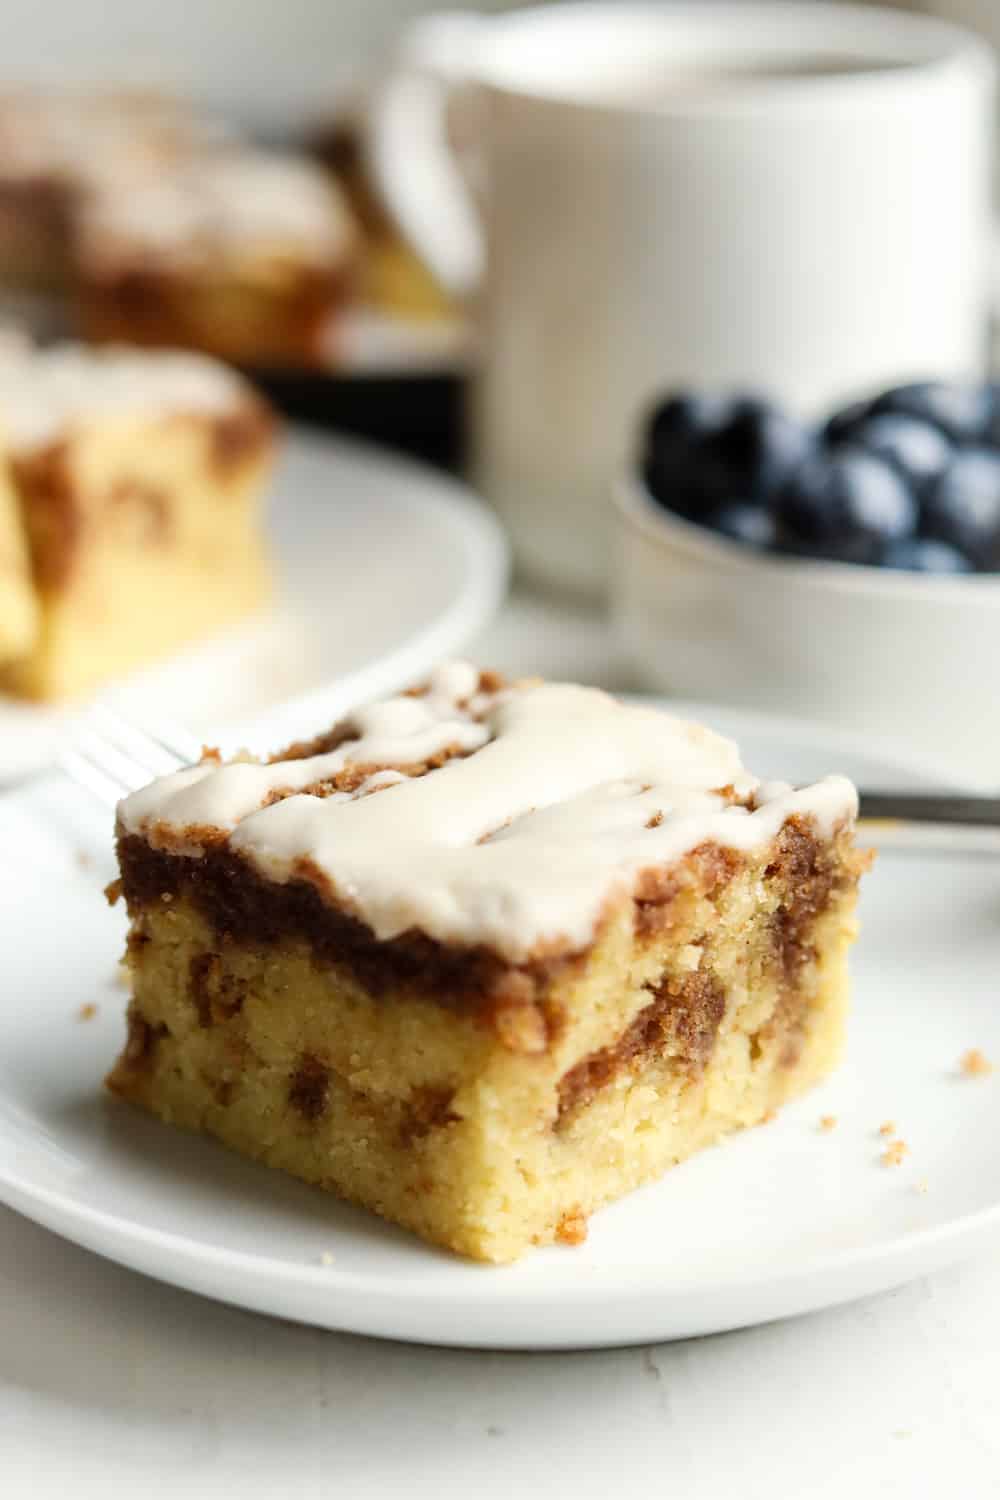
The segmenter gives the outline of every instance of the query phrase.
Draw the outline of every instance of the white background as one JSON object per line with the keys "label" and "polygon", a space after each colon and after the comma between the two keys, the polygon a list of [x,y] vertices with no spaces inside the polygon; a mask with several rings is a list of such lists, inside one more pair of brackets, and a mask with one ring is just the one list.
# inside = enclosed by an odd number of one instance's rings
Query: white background
{"label": "white background", "polygon": [[[249,123],[279,131],[321,114],[358,68],[370,64],[390,42],[396,28],[410,16],[444,7],[422,0],[47,0],[4,0],[0,8],[0,79],[128,81],[178,87],[196,100],[224,108]],[[461,0],[463,9],[495,10],[505,8],[502,0]]]}
{"label": "white background", "polygon": [[[420,13],[446,8],[493,11],[516,8],[517,0],[364,0],[4,0],[0,8],[0,78],[129,80],[181,87],[194,98],[232,112],[245,121],[278,132],[320,115],[353,77],[383,54],[400,24]],[[995,0],[881,0],[908,8],[929,10],[978,28],[1000,43],[1000,4]]]}

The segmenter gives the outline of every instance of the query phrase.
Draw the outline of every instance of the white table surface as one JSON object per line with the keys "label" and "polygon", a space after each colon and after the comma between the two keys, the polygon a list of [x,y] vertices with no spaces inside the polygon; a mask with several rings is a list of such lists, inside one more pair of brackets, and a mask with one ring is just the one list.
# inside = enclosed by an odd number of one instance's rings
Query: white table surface
{"label": "white table surface", "polygon": [[[0,1208],[0,1497],[4,1500],[105,1500],[132,1491],[146,1500],[238,1495],[240,1500],[390,1497],[437,1500],[471,1491],[478,1500],[542,1496],[547,1500],[663,1496],[684,1500],[867,1500],[867,1496],[974,1500],[1000,1495],[1000,1255],[937,1275],[878,1298],[793,1321],[689,1342],[618,1351],[546,1355],[464,1353],[378,1342],[302,1328],[224,1307],[142,1278],[70,1245]],[[532,671],[625,686],[604,629],[584,613],[517,601],[473,648],[477,658],[507,670]]]}

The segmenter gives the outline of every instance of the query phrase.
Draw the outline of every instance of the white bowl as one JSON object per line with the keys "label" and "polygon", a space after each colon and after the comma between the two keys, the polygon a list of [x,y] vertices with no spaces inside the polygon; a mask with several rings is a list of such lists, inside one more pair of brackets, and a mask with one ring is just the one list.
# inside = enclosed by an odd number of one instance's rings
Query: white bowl
{"label": "white bowl", "polygon": [[616,552],[612,574],[612,616],[620,642],[642,686],[676,695],[794,714],[839,727],[905,742],[955,776],[987,787],[1000,784],[1000,575],[943,577],[771,555],[714,534],[658,507],[640,480],[628,475],[615,486]]}

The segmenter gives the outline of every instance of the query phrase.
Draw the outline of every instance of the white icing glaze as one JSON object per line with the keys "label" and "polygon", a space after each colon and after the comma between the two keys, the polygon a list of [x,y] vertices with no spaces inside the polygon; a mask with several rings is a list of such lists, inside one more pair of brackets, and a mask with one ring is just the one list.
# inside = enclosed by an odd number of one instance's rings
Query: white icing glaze
{"label": "white icing glaze", "polygon": [[68,429],[113,416],[144,417],[182,411],[223,412],[234,410],[249,394],[249,387],[234,372],[207,356],[181,351],[95,350],[71,343],[39,349],[15,338],[0,337],[0,428],[14,449],[27,449],[45,444]]}
{"label": "white icing glaze", "polygon": [[[197,827],[225,829],[231,844],[272,880],[285,881],[305,858],[332,884],[341,900],[385,940],[415,927],[444,942],[488,945],[514,962],[549,941],[583,948],[591,939],[605,901],[631,889],[640,871],[673,862],[706,840],[748,851],[768,844],[793,812],[810,816],[825,835],[857,813],[857,796],[850,782],[835,775],[804,789],[759,783],[742,768],[736,745],[704,728],[647,708],[621,704],[597,690],[558,684],[522,684],[496,694],[475,694],[476,672],[461,662],[438,670],[425,697],[392,699],[356,712],[352,719],[359,737],[322,756],[274,764],[202,765],[162,779],[125,800],[118,809],[122,829],[171,846],[190,834],[184,853],[198,854]],[[268,793],[306,787],[348,765],[404,767],[455,744],[473,752],[426,774],[385,784],[385,770],[375,771],[357,791],[321,798],[299,792],[263,808]],[[761,798],[754,811],[730,804],[717,793],[728,785]]]}
{"label": "white icing glaze", "polygon": [[125,193],[95,194],[81,214],[79,237],[83,259],[95,268],[136,257],[201,265],[222,252],[258,255],[291,251],[299,258],[324,264],[343,255],[354,240],[353,222],[344,198],[321,167],[305,159],[273,152],[241,150],[206,156],[169,173],[155,175]]}

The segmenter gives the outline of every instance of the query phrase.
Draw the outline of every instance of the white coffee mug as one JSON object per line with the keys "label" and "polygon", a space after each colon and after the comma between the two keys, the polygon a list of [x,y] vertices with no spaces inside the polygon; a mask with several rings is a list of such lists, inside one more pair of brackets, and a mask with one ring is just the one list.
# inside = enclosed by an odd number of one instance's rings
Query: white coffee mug
{"label": "white coffee mug", "polygon": [[995,0],[915,0],[915,8],[975,31],[992,44],[995,50],[1000,50],[1000,9]]}
{"label": "white coffee mug", "polygon": [[[373,102],[370,147],[376,181],[402,229],[445,283],[458,293],[479,292],[482,357],[472,417],[475,477],[506,519],[522,566],[546,580],[596,592],[604,583],[610,478],[626,458],[644,407],[671,386],[757,388],[808,414],[894,380],[981,375],[986,357],[993,63],[986,45],[946,23],[895,11],[810,3],[563,4],[490,18],[446,13],[418,23]],[[479,207],[457,165],[445,105],[459,84],[472,84],[473,109],[457,116],[459,136],[476,135],[482,179]]]}

